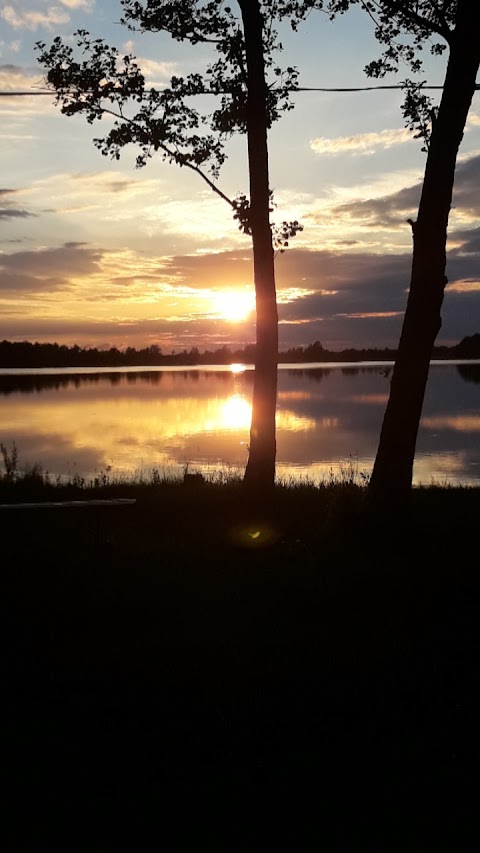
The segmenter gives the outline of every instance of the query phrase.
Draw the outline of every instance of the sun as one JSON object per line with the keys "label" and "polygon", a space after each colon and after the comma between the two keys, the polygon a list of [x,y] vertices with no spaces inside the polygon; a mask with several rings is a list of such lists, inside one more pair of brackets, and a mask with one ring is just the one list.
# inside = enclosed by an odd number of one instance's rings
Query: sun
{"label": "sun", "polygon": [[215,295],[215,312],[218,316],[227,321],[232,323],[246,321],[255,308],[255,298],[253,290],[248,287],[234,289],[230,288],[218,291]]}

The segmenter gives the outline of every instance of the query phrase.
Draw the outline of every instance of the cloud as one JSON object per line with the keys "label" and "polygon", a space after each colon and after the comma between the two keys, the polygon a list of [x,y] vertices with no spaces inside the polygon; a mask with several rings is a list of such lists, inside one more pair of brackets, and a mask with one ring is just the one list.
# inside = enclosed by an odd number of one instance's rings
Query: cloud
{"label": "cloud", "polygon": [[8,188],[4,188],[0,187],[0,200],[4,201],[5,200],[6,200],[8,196],[16,194],[16,190]]}
{"label": "cloud", "polygon": [[39,71],[35,72],[31,69],[28,69],[19,65],[11,64],[4,64],[0,66],[0,87],[1,91],[6,91],[27,90],[33,88],[35,84],[38,86],[39,78]]}
{"label": "cloud", "polygon": [[102,254],[100,250],[90,248],[80,243],[67,243],[54,249],[44,249],[0,254],[0,297],[14,297],[29,294],[45,294],[63,289],[77,276],[91,275],[98,271]]}
{"label": "cloud", "polygon": [[277,265],[277,281],[280,294],[284,286],[291,286],[295,283],[300,284],[309,291],[306,295],[285,304],[279,304],[280,320],[296,322],[306,319],[314,320],[346,314],[398,313],[404,311],[409,278],[410,258],[406,255],[376,255],[360,253],[291,250],[283,255],[281,265]]}
{"label": "cloud", "polygon": [[[318,137],[310,141],[310,148],[318,155],[337,155],[346,153],[361,156],[369,156],[381,150],[385,150],[411,142],[413,138],[413,133],[405,128],[399,128],[340,137]],[[480,115],[471,112],[467,118],[466,130],[480,126]]]}
{"label": "cloud", "polygon": [[175,256],[165,259],[165,270],[168,275],[174,276],[175,280],[183,282],[194,288],[210,287],[215,286],[220,287],[225,286],[234,287],[252,283],[252,256],[250,251],[243,251],[234,250],[223,252]]}
{"label": "cloud", "polygon": [[35,215],[22,208],[15,207],[13,202],[10,200],[10,196],[16,195],[16,190],[4,188],[0,188],[0,220],[26,218],[33,216]]}
{"label": "cloud", "polygon": [[[334,215],[340,214],[351,220],[357,220],[364,226],[386,229],[405,227],[405,222],[409,217],[415,220],[421,195],[422,183],[419,183],[383,197],[358,200],[335,206]],[[480,156],[474,156],[457,164],[453,191],[451,223],[457,219],[476,222],[480,216]]]}
{"label": "cloud", "polygon": [[168,85],[172,76],[178,73],[178,62],[158,61],[141,57],[137,57],[136,61],[145,77],[147,85],[160,87]]}
{"label": "cloud", "polygon": [[76,190],[106,194],[141,192],[146,189],[150,190],[155,187],[158,187],[158,181],[154,181],[147,179],[126,178],[111,172],[90,172],[88,173],[76,173],[69,175],[58,176],[57,180],[63,184],[65,179],[72,182],[72,189]]}
{"label": "cloud", "polygon": [[34,215],[23,209],[4,208],[0,208],[0,219],[26,218]]}
{"label": "cloud", "polygon": [[414,218],[419,204],[421,193],[421,185],[417,184],[389,195],[377,198],[370,198],[363,200],[358,200],[339,205],[334,208],[335,213],[351,220],[356,220],[359,224],[382,229],[404,227],[407,218]]}
{"label": "cloud", "polygon": [[35,30],[40,27],[44,27],[50,29],[55,26],[69,22],[69,15],[57,6],[49,7],[46,12],[31,10],[20,10],[16,11],[12,5],[5,5],[0,11],[0,17],[8,24],[15,29],[22,29]]}
{"label": "cloud", "polygon": [[2,64],[0,68],[0,91],[6,93],[19,92],[32,93],[31,96],[16,96],[12,94],[0,98],[0,116],[2,120],[2,139],[33,138],[16,132],[23,119],[53,111],[51,96],[38,96],[34,93],[42,88],[41,72],[37,69],[13,64]]}
{"label": "cloud", "polygon": [[412,135],[407,129],[391,129],[378,132],[372,132],[345,137],[329,138],[319,137],[310,141],[310,147],[315,153],[323,155],[325,154],[334,155],[346,153],[361,155],[372,155],[379,149],[388,149],[394,146],[404,144],[412,140]]}
{"label": "cloud", "polygon": [[156,342],[166,351],[189,349],[196,345],[202,349],[216,349],[222,346],[240,347],[253,342],[254,336],[251,328],[246,332],[243,328],[233,327],[226,324],[214,324],[211,320],[197,321],[167,321],[160,317],[144,320],[126,321],[115,317],[99,320],[91,316],[74,319],[68,318],[50,317],[39,313],[35,318],[27,317],[2,317],[2,336],[9,340],[26,340],[44,342],[56,342],[71,345],[76,342],[82,346],[96,346],[101,348],[134,346],[140,348]]}
{"label": "cloud", "polygon": [[[305,252],[292,250],[283,256],[282,261],[286,260],[285,269],[277,272],[277,281],[280,289],[284,280],[291,281],[295,271],[301,275],[301,283],[309,288],[310,293],[287,304],[279,304],[280,338],[290,346],[318,339],[326,346],[335,350],[350,346],[396,346],[399,338],[410,278],[411,257],[409,253],[394,255],[374,255],[363,253]],[[442,311],[443,323],[439,341],[451,344],[476,331],[480,314],[480,253],[464,255],[458,249],[447,254],[447,273],[449,281]],[[463,238],[465,247],[475,247],[478,233],[470,240],[471,232],[454,234],[459,243]],[[468,282],[468,286],[458,287],[457,282]]]}
{"label": "cloud", "polygon": [[60,0],[61,3],[68,8],[73,9],[80,9],[88,11],[95,5],[95,0]]}
{"label": "cloud", "polygon": [[480,227],[471,229],[453,232],[450,236],[449,242],[454,242],[454,248],[450,250],[452,255],[480,255]]}
{"label": "cloud", "polygon": [[[76,241],[52,248],[1,254],[0,297],[2,301],[2,334],[8,338],[32,337],[69,343],[141,347],[154,341],[169,349],[196,346],[202,349],[224,345],[241,346],[254,340],[254,321],[233,326],[220,319],[210,319],[215,313],[215,294],[226,288],[252,286],[253,272],[251,249],[163,256],[137,252],[132,249],[106,250]],[[411,251],[373,254],[359,250],[291,249],[276,258],[276,268],[281,348],[304,345],[319,339],[328,349],[397,346],[410,280]],[[443,306],[443,327],[438,341],[451,344],[477,331],[480,310],[480,228],[453,230],[450,236],[452,247],[447,256],[448,285]],[[0,189],[0,205],[9,193]]]}
{"label": "cloud", "polygon": [[457,163],[455,174],[455,178],[453,194],[452,206],[454,213],[460,211],[477,221],[480,217],[480,156],[476,156]]}

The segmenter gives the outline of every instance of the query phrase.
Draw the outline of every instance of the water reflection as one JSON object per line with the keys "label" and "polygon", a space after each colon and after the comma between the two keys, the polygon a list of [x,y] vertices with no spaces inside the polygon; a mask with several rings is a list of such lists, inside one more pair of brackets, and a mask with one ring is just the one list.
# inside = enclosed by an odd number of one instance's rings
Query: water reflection
{"label": "water reflection", "polygon": [[480,364],[474,364],[459,364],[457,368],[461,376],[465,381],[469,381],[480,385]]}
{"label": "water reflection", "polygon": [[[235,369],[160,369],[75,372],[62,371],[10,372],[0,371],[0,441],[8,447],[15,440],[22,464],[39,464],[53,476],[78,474],[90,478],[110,465],[115,475],[166,468],[180,472],[185,465],[208,472],[229,468],[243,470],[248,454],[253,372],[238,365]],[[368,475],[371,471],[389,390],[390,364],[285,367],[279,370],[277,416],[277,469],[279,477],[322,479],[354,468]],[[432,364],[418,440],[414,477],[415,483],[437,481],[480,485],[480,364]]]}

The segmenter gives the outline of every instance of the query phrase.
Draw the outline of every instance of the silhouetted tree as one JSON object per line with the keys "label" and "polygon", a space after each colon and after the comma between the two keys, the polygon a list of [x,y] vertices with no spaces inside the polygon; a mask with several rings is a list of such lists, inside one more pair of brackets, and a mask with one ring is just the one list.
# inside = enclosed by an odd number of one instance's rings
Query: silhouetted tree
{"label": "silhouetted tree", "polygon": [[[140,147],[136,165],[141,168],[156,151],[168,162],[194,170],[232,209],[241,230],[252,237],[256,309],[255,375],[249,457],[244,481],[259,488],[273,485],[275,473],[275,415],[277,378],[278,326],[274,266],[274,248],[281,250],[301,227],[297,221],[276,227],[271,224],[272,196],[269,186],[267,131],[283,110],[291,108],[288,92],[296,87],[297,72],[293,67],[283,71],[274,64],[273,53],[281,47],[273,26],[275,18],[287,13],[301,19],[303,4],[283,1],[238,0],[239,16],[235,16],[230,6],[216,0],[201,3],[194,0],[121,0],[124,12],[123,25],[143,31],[166,32],[179,41],[213,44],[219,56],[203,76],[197,73],[173,78],[166,89],[148,88],[133,55],[123,56],[113,47],[81,30],[76,33],[77,51],[57,36],[48,50],[44,43],[37,43],[40,63],[47,69],[47,82],[56,92],[56,102],[66,116],[82,113],[90,124],[108,114],[116,119],[105,137],[93,141],[103,154],[118,160],[123,147],[133,143]],[[231,200],[216,184],[225,157],[224,142],[234,131],[247,134],[250,187],[250,198],[242,194]],[[191,106],[191,97],[209,93],[220,97],[220,106],[206,117]],[[273,75],[273,81],[267,85],[267,74]]]}
{"label": "silhouetted tree", "polygon": [[441,326],[441,311],[446,283],[446,242],[457,155],[475,88],[480,59],[480,36],[478,26],[479,0],[344,0],[332,0],[328,11],[333,15],[358,2],[376,22],[376,38],[386,47],[383,56],[365,68],[369,75],[379,77],[390,71],[396,71],[400,60],[405,60],[416,73],[422,68],[419,52],[432,37],[439,36],[442,42],[431,44],[431,53],[439,54],[448,49],[448,60],[440,104],[436,109],[422,90],[422,85],[406,81],[403,111],[409,127],[423,140],[427,158],[421,197],[416,222],[410,221],[413,234],[413,253],[409,295],[375,462],[368,489],[375,505],[403,508],[407,506],[411,490],[416,442],[434,343]]}

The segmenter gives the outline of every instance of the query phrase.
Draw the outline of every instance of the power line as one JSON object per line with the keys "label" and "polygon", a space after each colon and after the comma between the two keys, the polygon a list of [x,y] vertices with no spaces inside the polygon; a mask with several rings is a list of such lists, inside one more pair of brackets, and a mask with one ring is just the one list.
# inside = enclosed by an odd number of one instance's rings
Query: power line
{"label": "power line", "polygon": [[[406,87],[402,85],[379,85],[377,86],[332,88],[330,87],[300,87],[279,91],[289,91],[290,93],[301,92],[323,92],[344,93],[361,92],[379,90],[402,90]],[[14,91],[0,92],[0,97],[44,96],[56,94],[54,90],[35,90],[30,92],[20,91]],[[442,90],[444,85],[427,85],[419,87],[423,90]],[[220,94],[220,92],[205,91],[205,94]],[[480,90],[480,82],[474,86],[476,90]]]}
{"label": "power line", "polygon": [[[402,90],[406,87],[402,85],[380,85],[380,86],[340,88],[330,88],[308,87],[300,87],[297,89],[288,90],[292,92],[298,91],[301,92],[303,91],[334,92],[344,93],[342,92],[358,92],[378,90]],[[444,87],[439,85],[437,86],[431,85],[433,86],[421,86],[422,89],[437,90],[443,89]],[[480,89],[480,83],[475,88]]]}

